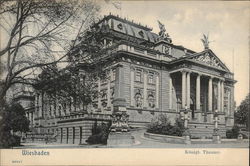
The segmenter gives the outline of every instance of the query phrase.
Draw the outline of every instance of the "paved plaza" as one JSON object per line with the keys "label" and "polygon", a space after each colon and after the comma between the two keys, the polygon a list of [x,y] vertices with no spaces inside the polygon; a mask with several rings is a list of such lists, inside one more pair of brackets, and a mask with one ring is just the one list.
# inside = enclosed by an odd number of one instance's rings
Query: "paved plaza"
{"label": "paved plaza", "polygon": [[[115,146],[111,148],[248,148],[249,148],[249,140],[246,140],[238,141],[234,139],[222,139],[222,143],[220,144],[216,144],[212,142],[212,140],[193,139],[191,145],[183,144],[164,143],[153,139],[145,138],[144,135],[145,129],[143,129],[139,130],[131,131],[132,136],[135,138],[135,143],[132,145]],[[50,143],[46,144],[41,142],[39,143],[25,143],[21,144],[24,145],[19,147],[14,147],[15,149],[32,148],[110,148],[106,145],[89,145],[85,144],[81,145],[75,144],[66,144]]]}

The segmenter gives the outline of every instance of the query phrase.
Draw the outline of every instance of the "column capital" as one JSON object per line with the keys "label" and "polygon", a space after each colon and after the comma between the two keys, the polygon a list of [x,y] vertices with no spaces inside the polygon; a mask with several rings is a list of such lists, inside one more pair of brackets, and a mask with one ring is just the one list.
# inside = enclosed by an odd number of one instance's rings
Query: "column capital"
{"label": "column capital", "polygon": [[196,76],[200,76],[199,77],[203,75],[203,74],[199,72],[193,72],[198,75]]}
{"label": "column capital", "polygon": [[210,79],[212,80],[216,78],[213,76],[209,76],[209,80]]}
{"label": "column capital", "polygon": [[143,69],[143,73],[146,74],[148,74],[149,71],[147,69]]}
{"label": "column capital", "polygon": [[133,66],[132,66],[129,68],[133,71],[135,71],[137,69]]}
{"label": "column capital", "polygon": [[225,78],[219,78],[220,81],[223,82],[225,81]]}
{"label": "column capital", "polygon": [[[154,72],[155,75],[158,76],[161,74],[158,72]],[[170,72],[170,74],[171,74],[171,73]]]}
{"label": "column capital", "polygon": [[183,73],[187,73],[187,70],[184,69],[179,72]]}

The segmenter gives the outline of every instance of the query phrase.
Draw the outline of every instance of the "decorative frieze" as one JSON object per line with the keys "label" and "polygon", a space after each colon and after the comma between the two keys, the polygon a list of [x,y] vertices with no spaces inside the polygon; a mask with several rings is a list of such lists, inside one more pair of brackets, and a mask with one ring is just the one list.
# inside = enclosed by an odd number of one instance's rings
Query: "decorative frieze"
{"label": "decorative frieze", "polygon": [[216,67],[220,69],[222,69],[222,66],[221,66],[219,61],[218,60],[217,61],[215,57],[210,55],[209,53],[205,53],[205,54],[195,57],[192,59],[199,62],[204,63],[210,66]]}

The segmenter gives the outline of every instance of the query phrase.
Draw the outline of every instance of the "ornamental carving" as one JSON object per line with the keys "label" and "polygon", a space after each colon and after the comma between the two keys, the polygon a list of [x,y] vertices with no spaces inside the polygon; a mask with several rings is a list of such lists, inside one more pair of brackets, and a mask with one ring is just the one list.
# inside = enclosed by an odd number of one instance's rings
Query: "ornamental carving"
{"label": "ornamental carving", "polygon": [[138,108],[142,108],[142,103],[143,97],[142,96],[143,94],[141,89],[136,89],[135,92],[135,98],[134,96],[135,100],[135,106]]}
{"label": "ornamental carving", "polygon": [[193,58],[194,60],[207,64],[207,65],[219,68],[223,69],[222,68],[220,64],[215,58],[215,57],[210,56],[209,53],[206,53],[206,54]]}
{"label": "ornamental carving", "polygon": [[153,91],[148,91],[148,106],[151,108],[155,108],[155,92]]}

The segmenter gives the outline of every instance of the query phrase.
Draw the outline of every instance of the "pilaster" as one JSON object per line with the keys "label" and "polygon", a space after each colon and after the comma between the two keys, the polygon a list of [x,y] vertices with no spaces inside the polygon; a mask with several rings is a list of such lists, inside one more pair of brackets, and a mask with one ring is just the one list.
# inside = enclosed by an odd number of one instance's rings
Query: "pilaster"
{"label": "pilaster", "polygon": [[143,73],[144,82],[143,80],[144,86],[143,93],[144,95],[143,100],[144,105],[143,103],[143,105],[146,109],[148,107],[147,94],[147,77],[148,71],[144,70]]}
{"label": "pilaster", "polygon": [[135,70],[135,69],[131,67],[130,70],[131,70],[130,85],[130,105],[133,106],[135,105],[134,101],[135,103],[134,98],[134,80],[135,74],[134,76]]}
{"label": "pilaster", "polygon": [[183,70],[182,73],[182,109],[185,108],[186,102],[186,71]]}
{"label": "pilaster", "polygon": [[107,87],[107,106],[108,108],[111,107],[111,87],[110,89],[111,84],[111,80],[112,70],[110,70],[108,79],[107,82],[108,80]]}
{"label": "pilaster", "polygon": [[221,81],[221,111],[224,112],[224,81]]}
{"label": "pilaster", "polygon": [[186,79],[187,83],[186,81],[187,86],[186,84],[187,90],[186,95],[187,93],[186,102],[187,108],[190,109],[190,74],[192,73],[188,72],[187,73],[187,81]]}
{"label": "pilaster", "polygon": [[211,77],[209,78],[208,91],[208,108],[209,112],[212,112],[213,107],[212,106],[212,83],[213,77]]}
{"label": "pilaster", "polygon": [[[169,77],[169,108],[171,111],[172,107],[172,87],[173,87],[171,75]],[[156,86],[157,86],[157,85],[156,84]]]}
{"label": "pilaster", "polygon": [[199,111],[200,109],[200,74],[198,73],[196,80],[196,110]]}
{"label": "pilaster", "polygon": [[156,77],[156,109],[159,109],[159,75],[157,72]]}
{"label": "pilaster", "polygon": [[101,94],[100,96],[101,88],[101,81],[99,77],[98,79],[98,95],[99,93],[98,98],[98,110],[102,109],[101,108]]}
{"label": "pilaster", "polygon": [[217,109],[220,113],[221,111],[221,85],[220,87],[221,84],[219,79],[217,84],[218,88],[217,86],[218,90],[217,94],[218,92],[218,96],[217,99],[218,97],[217,105]]}

